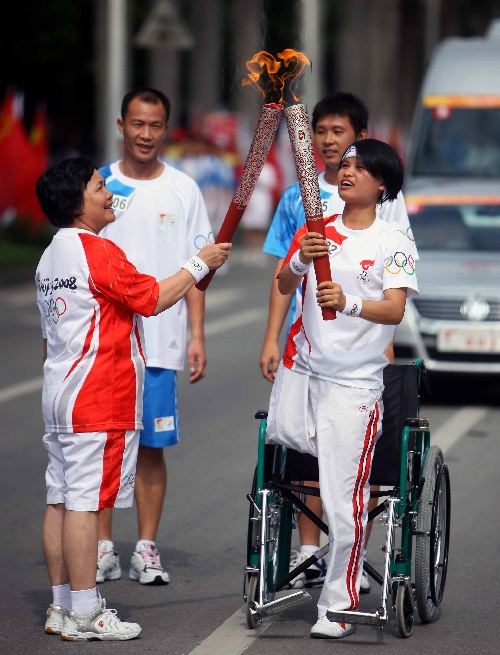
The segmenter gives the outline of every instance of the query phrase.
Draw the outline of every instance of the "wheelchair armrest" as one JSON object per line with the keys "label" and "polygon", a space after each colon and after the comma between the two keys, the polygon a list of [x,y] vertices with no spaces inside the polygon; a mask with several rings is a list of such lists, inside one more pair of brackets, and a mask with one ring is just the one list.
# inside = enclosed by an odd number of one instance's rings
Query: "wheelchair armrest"
{"label": "wheelchair armrest", "polygon": [[258,410],[256,413],[254,418],[259,420],[266,419],[268,416],[268,411],[266,410]]}
{"label": "wheelchair armrest", "polygon": [[407,418],[405,421],[404,425],[409,427],[412,428],[429,428],[429,420],[426,418],[420,418],[416,417],[418,418]]}

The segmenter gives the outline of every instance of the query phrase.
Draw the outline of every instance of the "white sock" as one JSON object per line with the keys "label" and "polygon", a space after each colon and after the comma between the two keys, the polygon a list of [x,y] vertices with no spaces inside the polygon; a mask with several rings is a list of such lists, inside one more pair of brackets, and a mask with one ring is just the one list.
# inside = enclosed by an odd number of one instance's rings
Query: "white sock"
{"label": "white sock", "polygon": [[71,608],[76,614],[83,615],[88,614],[97,608],[99,600],[96,587],[78,591],[71,591]]}
{"label": "white sock", "polygon": [[114,552],[115,548],[114,546],[114,542],[111,540],[105,540],[103,539],[98,542],[101,549],[106,551],[107,552]]}
{"label": "white sock", "polygon": [[135,551],[138,552],[141,550],[146,549],[152,546],[154,547],[156,546],[156,542],[154,541],[142,539],[137,542],[136,546]]}
{"label": "white sock", "polygon": [[52,586],[53,601],[52,602],[53,605],[58,605],[67,609],[71,609],[71,605],[70,584],[69,583],[61,585]]}
{"label": "white sock", "polygon": [[304,544],[305,545],[301,545],[300,551],[308,553],[309,555],[313,555],[318,549],[319,551],[320,546],[316,545]]}

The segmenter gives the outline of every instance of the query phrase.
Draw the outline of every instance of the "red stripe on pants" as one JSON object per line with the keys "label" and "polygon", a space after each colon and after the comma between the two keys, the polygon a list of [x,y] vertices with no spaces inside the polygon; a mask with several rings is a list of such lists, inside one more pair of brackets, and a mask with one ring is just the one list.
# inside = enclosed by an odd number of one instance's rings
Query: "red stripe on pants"
{"label": "red stripe on pants", "polygon": [[351,610],[357,609],[359,602],[358,593],[356,587],[356,581],[359,567],[359,563],[364,532],[362,519],[364,510],[364,488],[367,483],[370,471],[372,456],[375,442],[375,438],[378,429],[379,409],[378,403],[376,403],[366,430],[362,453],[360,461],[352,498],[353,506],[353,515],[355,527],[355,537],[348,567],[346,579],[346,585],[351,601],[351,605],[346,609]]}
{"label": "red stripe on pants", "polygon": [[108,431],[103,456],[103,474],[99,496],[99,503],[98,510],[100,511],[105,508],[113,507],[119,492],[121,481],[121,475],[125,445],[125,436],[126,431]]}

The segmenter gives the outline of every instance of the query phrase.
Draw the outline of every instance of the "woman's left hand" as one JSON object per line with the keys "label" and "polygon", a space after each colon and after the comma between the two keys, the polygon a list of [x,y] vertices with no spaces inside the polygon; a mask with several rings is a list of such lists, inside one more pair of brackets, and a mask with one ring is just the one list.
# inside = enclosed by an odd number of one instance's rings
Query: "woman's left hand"
{"label": "woman's left hand", "polygon": [[318,303],[321,308],[328,307],[332,308],[338,311],[342,311],[345,307],[346,303],[346,298],[340,285],[334,282],[327,281],[319,284],[317,288],[317,294],[316,294]]}

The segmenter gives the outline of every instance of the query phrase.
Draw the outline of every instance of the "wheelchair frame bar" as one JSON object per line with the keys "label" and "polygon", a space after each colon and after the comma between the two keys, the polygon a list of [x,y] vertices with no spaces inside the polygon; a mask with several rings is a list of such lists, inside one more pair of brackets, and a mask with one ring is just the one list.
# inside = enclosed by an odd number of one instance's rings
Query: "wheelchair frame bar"
{"label": "wheelchair frame bar", "polygon": [[[271,492],[267,489],[260,489],[258,493],[261,497],[261,531],[260,554],[260,562],[265,564],[266,560],[267,529],[267,519],[266,521],[267,511],[268,497]],[[264,605],[264,588],[265,568],[262,564],[259,568],[259,579],[258,602],[259,606]]]}
{"label": "wheelchair frame bar", "polygon": [[305,515],[314,523],[319,527],[322,532],[328,535],[329,529],[326,523],[321,520],[317,515],[308,508],[306,504],[301,501],[292,491],[295,489],[293,485],[288,485],[280,483],[273,483],[274,486],[282,491],[283,495],[287,498]]}
{"label": "wheelchair frame bar", "polygon": [[281,489],[284,489],[293,491],[297,493],[301,493],[306,495],[310,495],[320,497],[320,491],[318,487],[310,487],[302,485],[298,485],[291,483],[280,482],[275,484]]}

